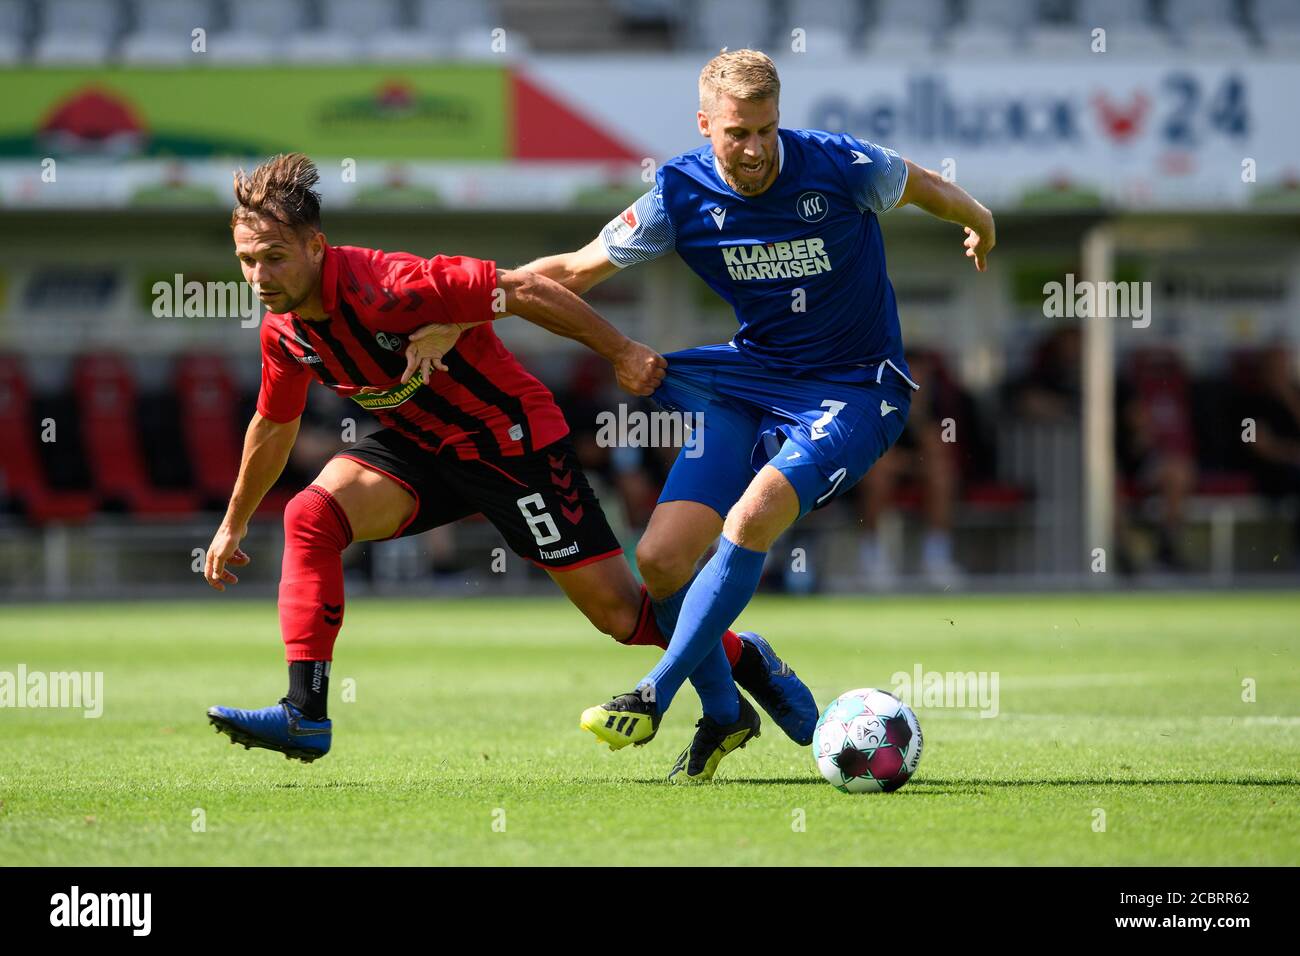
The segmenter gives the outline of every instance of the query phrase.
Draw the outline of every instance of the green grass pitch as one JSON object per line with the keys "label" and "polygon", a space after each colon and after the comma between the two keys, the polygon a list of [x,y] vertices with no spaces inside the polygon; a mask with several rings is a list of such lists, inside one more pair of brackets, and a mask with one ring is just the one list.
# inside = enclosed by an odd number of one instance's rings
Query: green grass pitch
{"label": "green grass pitch", "polygon": [[972,709],[917,708],[926,744],[917,776],[897,794],[841,795],[822,780],[810,756],[765,719],[762,737],[724,761],[714,786],[676,789],[663,778],[693,729],[699,703],[688,686],[650,746],[611,753],[576,727],[581,709],[632,687],[659,652],[615,646],[560,600],[356,600],[349,605],[330,684],[335,749],[309,767],[266,751],[232,747],[205,722],[207,705],[265,706],[284,693],[285,674],[274,606],[262,601],[6,607],[0,609],[0,671],[103,671],[105,712],[96,720],[67,709],[0,709],[0,864],[126,865],[425,864],[1300,864],[1300,594],[757,599],[740,623],[764,632],[811,686],[822,707],[844,689],[889,685],[898,670],[997,672],[999,714],[985,719]]}

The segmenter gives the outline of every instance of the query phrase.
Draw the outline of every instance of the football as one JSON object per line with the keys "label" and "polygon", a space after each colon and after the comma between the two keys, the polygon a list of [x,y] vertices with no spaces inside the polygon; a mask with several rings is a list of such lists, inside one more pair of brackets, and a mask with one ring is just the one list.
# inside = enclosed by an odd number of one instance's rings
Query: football
{"label": "football", "polygon": [[903,786],[915,772],[921,757],[923,742],[920,726],[913,711],[892,694],[871,688],[847,691],[828,706],[818,721],[812,744],[814,757],[823,776],[840,791],[850,793],[892,792]]}

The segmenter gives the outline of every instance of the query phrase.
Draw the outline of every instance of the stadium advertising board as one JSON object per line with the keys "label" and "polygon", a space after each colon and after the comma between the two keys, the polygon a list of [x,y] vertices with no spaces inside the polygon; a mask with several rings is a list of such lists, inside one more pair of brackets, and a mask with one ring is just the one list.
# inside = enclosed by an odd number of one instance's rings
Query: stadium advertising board
{"label": "stadium advertising board", "polygon": [[[513,65],[451,64],[411,67],[148,69],[0,71],[6,109],[0,120],[0,196],[11,204],[211,203],[204,190],[224,191],[230,156],[255,157],[296,148],[325,161],[387,163],[378,197],[375,176],[342,185],[330,198],[334,207],[419,196],[422,204],[459,208],[559,208],[581,203],[595,169],[600,189],[640,188],[651,165],[700,143],[694,120],[697,57],[646,58],[540,57]],[[788,56],[782,62],[782,125],[842,130],[895,148],[1004,206],[1035,208],[1293,208],[1300,203],[1300,130],[1292,120],[1288,91],[1300,85],[1300,66],[1282,62],[1169,64],[1102,62],[895,66]],[[78,195],[75,182],[60,190],[40,190],[31,159],[134,160],[135,174],[121,169],[119,188]],[[508,186],[521,162],[530,165],[527,189]],[[141,178],[137,170],[152,161],[156,169]]]}
{"label": "stadium advertising board", "polygon": [[[810,55],[781,58],[781,125],[844,131],[892,147],[1004,203],[1059,206],[1104,203],[1141,208],[1152,206],[1236,207],[1300,201],[1300,129],[1293,121],[1293,90],[1300,86],[1300,66],[1288,63],[1149,65],[1105,60],[1103,55],[1066,64],[1030,63],[983,66],[819,62]],[[648,155],[661,159],[701,143],[693,125],[699,63],[691,58],[652,61],[548,60],[529,65],[538,80],[561,98],[582,103],[588,114],[620,136],[641,144]]]}

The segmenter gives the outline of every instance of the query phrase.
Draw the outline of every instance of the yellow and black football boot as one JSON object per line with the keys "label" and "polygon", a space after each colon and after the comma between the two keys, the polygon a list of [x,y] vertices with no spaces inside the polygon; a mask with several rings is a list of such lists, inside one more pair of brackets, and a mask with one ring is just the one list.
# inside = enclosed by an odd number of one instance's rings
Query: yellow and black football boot
{"label": "yellow and black football boot", "polygon": [[748,741],[760,735],[760,717],[742,693],[739,697],[740,714],[736,723],[722,725],[708,716],[703,716],[696,724],[696,732],[691,745],[682,752],[668,776],[670,782],[676,784],[691,784],[711,781],[721,760],[730,753],[745,746]]}
{"label": "yellow and black football boot", "polygon": [[592,733],[600,740],[608,744],[611,750],[618,750],[630,744],[640,746],[649,742],[657,733],[659,717],[654,703],[643,699],[642,695],[634,691],[619,696],[605,704],[589,707],[581,714],[580,727]]}

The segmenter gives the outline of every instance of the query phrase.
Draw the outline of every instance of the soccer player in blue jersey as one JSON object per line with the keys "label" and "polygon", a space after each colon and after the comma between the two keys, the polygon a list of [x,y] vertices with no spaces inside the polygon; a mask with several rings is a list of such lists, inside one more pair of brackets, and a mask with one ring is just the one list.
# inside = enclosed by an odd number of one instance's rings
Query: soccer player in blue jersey
{"label": "soccer player in blue jersey", "polygon": [[[709,143],[661,166],[654,186],[581,250],[525,265],[580,293],[625,267],[674,251],[734,308],[740,327],[730,342],[669,353],[667,375],[653,397],[667,409],[703,414],[702,455],[678,457],[637,551],[637,560],[670,648],[634,690],[584,712],[580,725],[615,748],[649,740],[683,682],[690,678],[702,700],[704,716],[669,776],[674,783],[710,780],[722,758],[759,733],[760,718],[736,687],[720,638],[755,594],[768,548],[794,521],[849,490],[900,436],[915,388],[904,359],[896,301],[886,270],[879,216],[906,203],[965,228],[965,254],[981,273],[995,240],[993,215],[958,186],[886,148],[844,134],[779,127],[779,80],[772,60],[758,51],[740,50],[717,55],[701,71],[698,128]],[[805,687],[757,635],[746,634],[763,652],[784,730],[800,742],[810,741],[818,712]],[[697,563],[716,539],[717,553],[697,572]]]}

